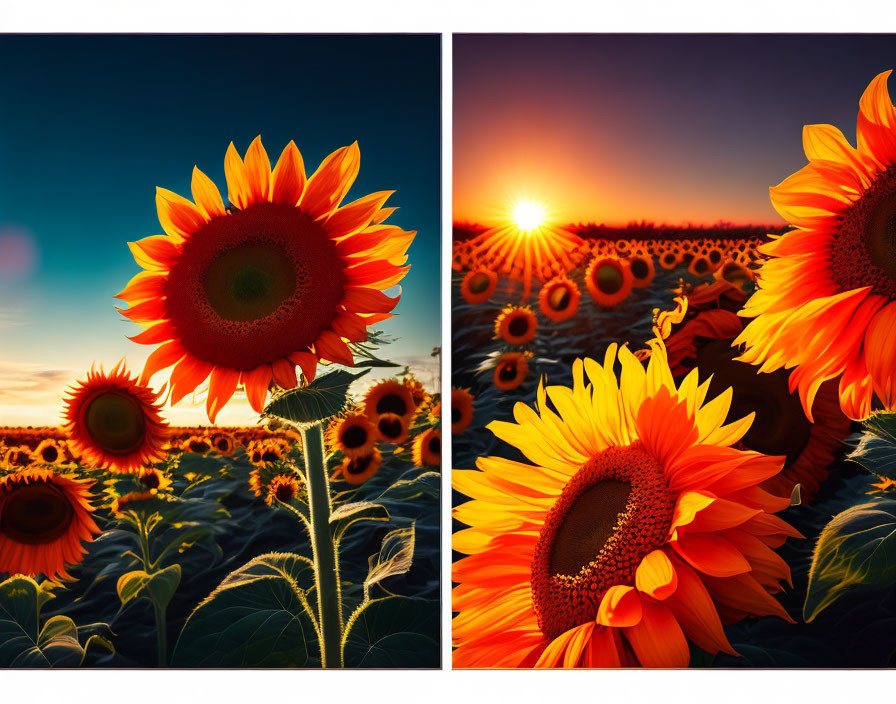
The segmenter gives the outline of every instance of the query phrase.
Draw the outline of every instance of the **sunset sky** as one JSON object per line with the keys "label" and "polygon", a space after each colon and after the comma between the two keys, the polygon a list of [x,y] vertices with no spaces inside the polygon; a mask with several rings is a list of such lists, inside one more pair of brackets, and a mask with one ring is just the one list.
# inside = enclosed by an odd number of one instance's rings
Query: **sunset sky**
{"label": "sunset sky", "polygon": [[[389,221],[419,233],[409,252],[411,268],[395,318],[377,326],[398,341],[382,350],[381,356],[417,368],[424,383],[432,389],[439,370],[430,350],[439,344],[440,122],[439,36],[103,36],[0,36],[0,65],[17,67],[0,74],[0,348],[0,425],[58,424],[63,390],[97,361],[109,368],[123,357],[138,371],[152,348],[127,340],[141,329],[117,314],[113,297],[139,271],[126,242],[161,233],[155,206],[156,185],[189,197],[191,172],[195,163],[227,194],[222,161],[231,139],[241,154],[258,133],[274,160],[291,138],[296,141],[310,174],[327,154],[358,139],[361,155],[361,172],[345,203],[376,190],[397,190],[388,204],[401,207]],[[173,424],[207,423],[202,394],[165,411]],[[241,391],[218,417],[219,424],[253,423],[256,419]],[[160,386],[168,371],[152,378]]]}
{"label": "sunset sky", "polygon": [[[769,203],[768,190],[806,163],[800,141],[804,123],[834,123],[854,142],[858,98],[877,73],[896,67],[896,42],[893,35],[814,36],[774,35],[454,35],[453,192],[455,220],[494,224],[517,198],[531,198],[544,202],[556,221],[619,224],[642,219],[670,224],[719,222],[775,224],[783,222]],[[891,92],[896,96],[896,79],[891,79]]]}

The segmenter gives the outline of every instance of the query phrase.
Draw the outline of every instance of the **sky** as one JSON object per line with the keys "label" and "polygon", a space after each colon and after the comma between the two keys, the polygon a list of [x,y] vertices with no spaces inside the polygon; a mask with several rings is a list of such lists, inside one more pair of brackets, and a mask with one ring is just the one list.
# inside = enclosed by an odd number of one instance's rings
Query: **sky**
{"label": "sky", "polygon": [[[231,140],[242,155],[257,134],[274,160],[291,139],[297,142],[309,175],[326,155],[357,140],[361,151],[360,174],[344,203],[378,190],[396,190],[388,204],[401,206],[389,222],[419,233],[409,251],[411,270],[403,282],[398,316],[377,326],[396,341],[381,350],[381,356],[412,367],[430,389],[438,380],[438,361],[429,354],[440,343],[439,298],[440,177],[440,38],[436,36],[64,36],[0,36],[0,65],[16,69],[0,72],[0,318],[0,425],[59,424],[62,391],[97,362],[111,368],[122,356],[138,371],[153,348],[127,340],[141,329],[116,313],[114,297],[139,270],[126,243],[162,232],[154,205],[156,185],[189,197],[192,168],[197,164],[227,195],[222,160]],[[173,425],[207,423],[202,397],[187,398],[165,412]],[[219,425],[253,423],[256,419],[241,391],[217,418]],[[160,386],[169,372],[152,377]]]}
{"label": "sky", "polygon": [[[739,224],[784,224],[769,202],[767,190],[806,164],[801,138],[803,124],[836,124],[854,144],[858,99],[875,74],[896,67],[896,39],[888,35],[529,35],[455,35],[453,43],[453,219],[493,226],[519,199],[539,200],[557,223],[592,222],[619,225],[640,219],[668,224],[732,222]],[[891,79],[891,92],[896,96],[896,79]]]}

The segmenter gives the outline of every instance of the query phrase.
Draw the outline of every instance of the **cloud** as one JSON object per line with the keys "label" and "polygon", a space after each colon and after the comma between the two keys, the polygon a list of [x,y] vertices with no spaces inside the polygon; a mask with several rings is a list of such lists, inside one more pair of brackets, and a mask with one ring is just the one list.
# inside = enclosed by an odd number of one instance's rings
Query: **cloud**
{"label": "cloud", "polygon": [[6,329],[24,326],[29,324],[21,310],[5,307],[0,307],[0,329]]}
{"label": "cloud", "polygon": [[0,402],[4,405],[41,405],[54,400],[58,406],[61,402],[61,394],[72,380],[72,371],[68,369],[47,369],[35,364],[0,361]]}

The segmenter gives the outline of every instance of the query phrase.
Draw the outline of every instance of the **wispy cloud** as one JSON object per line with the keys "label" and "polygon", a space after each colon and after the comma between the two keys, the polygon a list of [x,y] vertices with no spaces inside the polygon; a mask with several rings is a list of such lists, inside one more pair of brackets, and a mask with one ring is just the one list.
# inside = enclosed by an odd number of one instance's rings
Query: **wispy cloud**
{"label": "wispy cloud", "polygon": [[0,306],[0,329],[6,329],[24,326],[29,324],[29,322],[24,314],[21,310],[8,307],[4,307]]}

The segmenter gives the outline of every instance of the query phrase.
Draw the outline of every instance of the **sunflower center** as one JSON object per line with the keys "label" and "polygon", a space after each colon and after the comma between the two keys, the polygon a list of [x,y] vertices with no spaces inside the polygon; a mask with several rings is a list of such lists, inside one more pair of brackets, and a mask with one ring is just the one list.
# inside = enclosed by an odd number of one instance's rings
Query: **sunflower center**
{"label": "sunflower center", "polygon": [[669,490],[661,466],[637,442],[629,446],[608,448],[589,461],[573,476],[547,515],[534,553],[531,578],[533,603],[542,632],[551,639],[572,628],[594,620],[603,595],[612,585],[632,585],[637,566],[646,555],[664,543],[672,520],[675,498]]}
{"label": "sunflower center", "polygon": [[611,295],[616,293],[622,289],[624,281],[622,272],[616,266],[606,263],[599,266],[594,273],[594,281],[598,289],[605,294]]}
{"label": "sunflower center", "polygon": [[516,377],[516,365],[512,362],[505,362],[499,369],[498,375],[501,380],[507,382],[514,380]]}
{"label": "sunflower center", "polygon": [[529,328],[528,320],[523,316],[518,316],[511,320],[508,325],[508,331],[511,336],[518,337],[525,335]]}
{"label": "sunflower center", "polygon": [[158,489],[160,485],[159,474],[152,472],[141,476],[140,481],[142,485],[148,489]]}
{"label": "sunflower center", "polygon": [[393,413],[400,416],[406,415],[408,409],[405,401],[400,396],[392,394],[388,394],[379,399],[376,405],[376,414]]}
{"label": "sunflower center", "polygon": [[201,454],[208,451],[209,447],[207,443],[203,441],[191,441],[189,447],[191,452],[195,454]]}
{"label": "sunflower center", "polygon": [[805,415],[798,396],[789,390],[789,372],[783,369],[768,373],[759,373],[755,366],[734,360],[739,351],[731,347],[732,339],[724,340],[712,340],[698,345],[697,364],[702,381],[712,374],[707,398],[714,398],[730,387],[732,391],[732,400],[727,422],[738,420],[752,412],[756,414],[753,423],[741,442],[749,449],[769,455],[786,455],[786,466],[795,462],[809,442],[812,425]]}
{"label": "sunflower center", "polygon": [[551,290],[548,296],[548,303],[552,310],[559,311],[563,311],[569,306],[571,299],[571,295],[567,286],[563,285],[558,285]]}
{"label": "sunflower center", "polygon": [[452,408],[451,412],[452,424],[460,422],[462,416],[460,409],[456,408]]}
{"label": "sunflower center", "polygon": [[289,501],[296,496],[296,488],[293,482],[287,481],[278,483],[275,489],[275,495],[278,500],[285,503]]}
{"label": "sunflower center", "polygon": [[52,445],[48,445],[41,450],[41,457],[44,462],[49,463],[55,463],[59,456],[59,452],[57,448]]}
{"label": "sunflower center", "polygon": [[708,272],[710,267],[708,261],[705,257],[701,256],[697,257],[693,264],[693,269],[696,274],[700,275],[704,274]]}
{"label": "sunflower center", "polygon": [[260,203],[212,219],[182,245],[182,250],[165,281],[166,312],[186,351],[204,362],[239,370],[247,370],[285,358],[297,351],[308,349],[329,326],[345,293],[345,265],[327,231],[296,207],[269,203]]}
{"label": "sunflower center", "polygon": [[108,391],[98,395],[87,404],[84,417],[87,431],[93,440],[106,451],[113,454],[129,454],[143,442],[146,430],[144,414],[135,400],[128,396],[112,391]]}
{"label": "sunflower center", "polygon": [[490,281],[488,275],[481,273],[474,274],[469,280],[468,285],[469,289],[472,293],[477,294],[484,292],[488,288]]}
{"label": "sunflower center", "polygon": [[638,257],[632,259],[630,263],[630,269],[633,276],[637,279],[645,279],[649,274],[649,268],[645,260]]}
{"label": "sunflower center", "polygon": [[2,507],[0,517],[0,535],[20,543],[32,545],[48,544],[65,535],[74,518],[74,509],[63,493],[55,487],[46,483],[34,483],[21,486],[13,491]]}
{"label": "sunflower center", "polygon": [[431,453],[435,455],[440,455],[441,443],[439,435],[435,435],[431,437],[428,443],[428,448]]}
{"label": "sunflower center", "polygon": [[373,455],[368,455],[351,460],[345,468],[348,473],[354,475],[361,474],[366,471],[370,464]]}
{"label": "sunflower center", "polygon": [[896,167],[892,166],[879,174],[864,195],[844,211],[837,236],[832,245],[831,265],[834,280],[844,291],[871,285],[874,294],[896,298]]}
{"label": "sunflower center", "polygon": [[367,431],[363,428],[357,425],[352,425],[343,433],[342,440],[343,445],[350,449],[361,447],[367,442]]}
{"label": "sunflower center", "polygon": [[389,438],[396,438],[400,436],[402,432],[402,425],[399,419],[391,417],[384,417],[379,420],[378,424],[378,428],[382,436]]}

